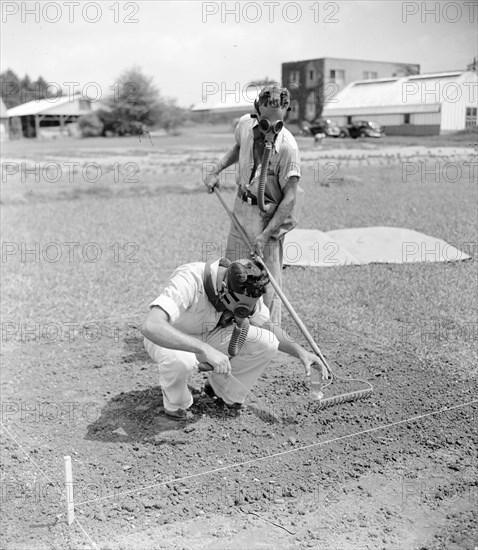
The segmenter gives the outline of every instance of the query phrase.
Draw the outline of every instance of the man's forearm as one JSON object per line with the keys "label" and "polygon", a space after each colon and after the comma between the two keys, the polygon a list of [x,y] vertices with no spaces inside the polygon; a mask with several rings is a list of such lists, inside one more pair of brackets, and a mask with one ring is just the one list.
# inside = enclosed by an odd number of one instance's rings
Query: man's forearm
{"label": "man's forearm", "polygon": [[239,161],[239,146],[235,143],[226,153],[222,159],[217,163],[217,168],[213,171],[218,175],[221,171],[234,164]]}
{"label": "man's forearm", "polygon": [[290,355],[299,359],[301,358],[301,353],[303,349],[300,345],[293,341],[291,336],[280,326],[274,323],[270,322],[263,325],[261,327],[273,333],[276,337],[279,343],[279,351],[286,353]]}
{"label": "man's forearm", "polygon": [[263,235],[267,240],[279,231],[282,226],[290,215],[298,197],[298,190],[299,178],[296,176],[291,176],[288,180],[284,189],[284,195],[272,217],[266,227],[263,231]]}
{"label": "man's forearm", "polygon": [[293,209],[295,201],[295,197],[290,196],[286,196],[280,203],[268,224],[263,232],[269,237],[273,235],[278,231],[290,215]]}
{"label": "man's forearm", "polygon": [[194,353],[199,353],[203,351],[204,343],[200,340],[194,337],[181,332],[166,322],[162,323],[154,323],[146,323],[140,330],[144,337],[151,341],[155,344],[165,348],[172,349]]}

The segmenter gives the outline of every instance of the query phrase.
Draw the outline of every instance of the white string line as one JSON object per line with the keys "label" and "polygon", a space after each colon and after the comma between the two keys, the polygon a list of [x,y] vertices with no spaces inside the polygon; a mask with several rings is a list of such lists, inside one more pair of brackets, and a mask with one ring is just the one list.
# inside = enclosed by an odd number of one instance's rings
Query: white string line
{"label": "white string line", "polygon": [[81,524],[78,520],[75,513],[74,520],[92,544],[93,545],[96,550],[98,547],[91,537],[89,535],[85,530]]}
{"label": "white string line", "polygon": [[[60,495],[61,499],[67,500],[67,496],[58,486],[58,484],[54,483],[49,477],[36,463],[31,457],[30,455],[15,438],[6,427],[2,422],[0,422],[1,426],[7,434],[17,445],[29,460],[51,484],[57,490]],[[85,535],[93,545],[96,548],[98,548],[96,544],[93,540],[88,534],[80,523],[77,519],[75,514],[74,520],[78,525]]]}
{"label": "white string line", "polygon": [[178,483],[201,476],[219,472],[260,461],[269,459],[327,444],[365,434],[399,425],[442,413],[448,411],[464,407],[473,404],[478,403],[478,399],[470,402],[449,407],[423,414],[417,416],[380,426],[371,428],[350,434],[296,448],[237,463],[232,464],[204,472],[189,475],[181,478],[173,479],[156,484],[109,495],[77,503],[76,506],[79,506],[103,500],[146,490],[172,483]]}
{"label": "white string line", "polygon": [[1,421],[2,427],[10,438],[14,441],[24,454],[32,463],[39,471],[57,490],[61,495],[61,496],[66,498],[65,494],[62,491],[58,486],[58,484],[52,481],[49,477],[36,463],[29,454],[15,438],[9,431]]}

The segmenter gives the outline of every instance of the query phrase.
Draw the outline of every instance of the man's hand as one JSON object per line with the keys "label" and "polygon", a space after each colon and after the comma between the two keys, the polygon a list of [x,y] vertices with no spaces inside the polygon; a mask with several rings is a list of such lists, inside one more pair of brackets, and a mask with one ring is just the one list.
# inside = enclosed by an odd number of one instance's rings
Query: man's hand
{"label": "man's hand", "polygon": [[227,375],[231,373],[231,367],[228,356],[217,350],[211,346],[205,343],[203,350],[196,354],[197,359],[200,363],[207,362],[214,368],[214,372],[220,374],[225,374]]}
{"label": "man's hand", "polygon": [[214,188],[217,187],[219,190],[220,184],[220,179],[218,174],[216,173],[210,173],[206,175],[204,179],[204,183],[208,189],[208,193],[212,193]]}
{"label": "man's hand", "polygon": [[255,239],[253,244],[255,253],[263,259],[263,255],[264,249],[269,239],[267,235],[263,231],[262,233],[258,235]]}
{"label": "man's hand", "polygon": [[300,359],[304,367],[306,376],[310,376],[311,372],[310,371],[311,365],[314,363],[318,365],[322,370],[322,378],[326,380],[329,376],[328,370],[320,358],[317,356],[304,350],[304,353],[300,353]]}

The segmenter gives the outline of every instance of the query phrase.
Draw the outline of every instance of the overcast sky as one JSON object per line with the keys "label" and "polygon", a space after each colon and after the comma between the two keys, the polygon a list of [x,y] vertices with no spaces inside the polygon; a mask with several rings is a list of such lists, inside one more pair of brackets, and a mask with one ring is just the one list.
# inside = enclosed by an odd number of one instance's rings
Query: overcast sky
{"label": "overcast sky", "polygon": [[203,2],[199,1],[153,2],[11,2],[2,0],[1,71],[10,68],[22,77],[27,73],[33,80],[41,76],[50,83],[80,82],[79,90],[90,82],[97,82],[105,96],[123,70],[137,64],[152,78],[163,95],[177,98],[179,104],[185,106],[201,103],[205,82],[211,91],[210,98],[220,100],[220,91],[233,89],[237,81],[241,90],[250,80],[266,77],[280,80],[282,62],[323,57],[334,57],[415,63],[420,63],[422,72],[462,69],[476,56],[478,9],[478,0],[453,2],[349,1],[315,2]]}

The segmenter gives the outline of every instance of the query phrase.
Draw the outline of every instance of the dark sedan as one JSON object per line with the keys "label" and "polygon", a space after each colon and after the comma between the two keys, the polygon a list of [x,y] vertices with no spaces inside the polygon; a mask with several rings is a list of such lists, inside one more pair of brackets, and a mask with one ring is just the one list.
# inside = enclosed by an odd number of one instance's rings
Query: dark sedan
{"label": "dark sedan", "polygon": [[373,121],[366,121],[362,120],[360,121],[355,121],[347,127],[350,137],[355,139],[361,137],[370,137],[379,138],[384,136],[384,132],[380,125]]}

